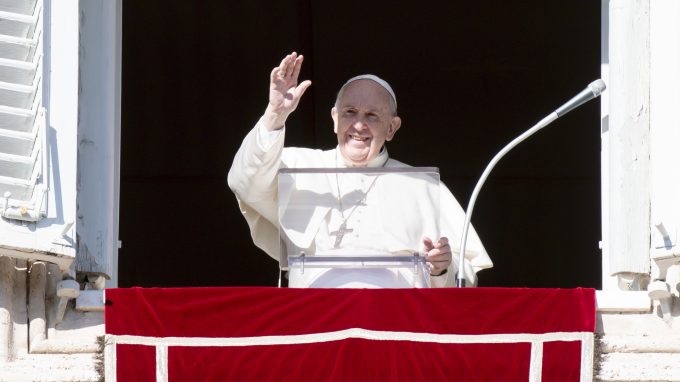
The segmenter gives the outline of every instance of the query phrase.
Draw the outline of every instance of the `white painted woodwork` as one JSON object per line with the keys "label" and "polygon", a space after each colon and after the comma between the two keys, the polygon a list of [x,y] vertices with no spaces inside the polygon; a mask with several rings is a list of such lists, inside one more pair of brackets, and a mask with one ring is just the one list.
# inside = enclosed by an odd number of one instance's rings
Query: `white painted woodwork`
{"label": "white painted woodwork", "polygon": [[36,6],[38,2],[37,0],[0,0],[0,12],[7,12],[23,14],[31,14]]}
{"label": "white painted woodwork", "polygon": [[0,217],[0,254],[21,258],[54,262],[67,269],[78,253],[74,270],[102,274],[111,279],[109,287],[117,284],[120,123],[120,99],[122,18],[122,1],[96,0],[81,2],[2,0],[0,4]]}
{"label": "white painted woodwork", "polygon": [[32,13],[27,14],[23,14],[20,12],[14,12],[0,11],[0,17],[3,21],[0,25],[0,34],[15,37],[25,38],[32,36],[40,15],[35,12],[35,8],[34,7]]}
{"label": "white painted woodwork", "polygon": [[48,261],[57,264],[63,271],[68,269],[75,257],[75,244],[78,105],[78,43],[79,13],[78,2],[0,0],[0,254],[21,259]]}
{"label": "white painted woodwork", "polygon": [[106,285],[110,287],[117,285],[118,233],[118,213],[119,191],[121,68],[122,16],[122,0],[94,0],[80,3],[81,12],[88,15],[81,20],[80,41],[80,86],[81,90],[79,102],[80,117],[78,131],[79,188],[77,198],[79,212],[77,221],[78,245],[76,264],[76,271],[101,273],[112,279]]}
{"label": "white painted woodwork", "polygon": [[[601,100],[600,104],[601,110],[601,193],[601,226],[602,234],[600,243],[600,247],[602,256],[602,291],[618,290],[617,278],[609,273],[609,172],[609,105],[610,99],[609,95],[610,91],[607,88],[601,95]],[[601,0],[601,79],[609,86],[609,0]]]}
{"label": "white painted woodwork", "polygon": [[678,148],[680,141],[680,116],[678,109],[680,102],[680,21],[680,2],[673,0],[655,0],[650,3],[650,48],[651,52],[650,69],[651,73],[650,80],[651,85],[650,98],[650,153],[651,231],[652,278],[667,281],[667,286],[677,297],[678,293],[676,286],[680,281],[680,247],[678,243],[680,232],[680,178]]}
{"label": "white painted woodwork", "polygon": [[608,274],[627,273],[648,274],[650,270],[649,249],[650,234],[649,147],[649,119],[650,107],[649,100],[650,62],[649,39],[649,0],[609,0],[609,26],[608,63],[609,85],[608,146],[609,155],[608,172],[608,216],[602,217],[607,220],[608,232],[604,239],[609,254]]}
{"label": "white painted woodwork", "polygon": [[[43,76],[42,69],[44,40],[42,17],[43,12],[42,3],[38,3],[28,14],[0,11],[0,196],[3,200],[0,204],[0,214],[3,218],[27,221],[36,221],[46,216],[44,194],[49,187],[47,183],[48,161],[46,146],[47,132],[42,102]],[[22,45],[24,53],[17,54],[18,50]],[[11,44],[14,48],[5,45],[2,50],[2,44]],[[30,117],[21,119],[21,115]]]}

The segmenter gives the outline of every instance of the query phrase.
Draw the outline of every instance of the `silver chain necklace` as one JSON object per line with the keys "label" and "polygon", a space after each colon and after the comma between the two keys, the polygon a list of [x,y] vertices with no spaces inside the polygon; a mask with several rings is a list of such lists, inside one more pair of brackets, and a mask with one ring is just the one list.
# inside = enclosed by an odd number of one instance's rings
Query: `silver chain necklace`
{"label": "silver chain necklace", "polygon": [[376,183],[377,179],[380,175],[376,175],[366,191],[362,191],[362,196],[351,209],[347,216],[345,216],[342,201],[342,195],[340,190],[338,173],[336,172],[335,176],[336,178],[337,193],[338,209],[343,220],[338,229],[329,233],[332,236],[336,236],[333,248],[339,248],[345,235],[354,231],[353,229],[347,227],[347,222],[352,215],[356,210],[366,199],[368,194]]}

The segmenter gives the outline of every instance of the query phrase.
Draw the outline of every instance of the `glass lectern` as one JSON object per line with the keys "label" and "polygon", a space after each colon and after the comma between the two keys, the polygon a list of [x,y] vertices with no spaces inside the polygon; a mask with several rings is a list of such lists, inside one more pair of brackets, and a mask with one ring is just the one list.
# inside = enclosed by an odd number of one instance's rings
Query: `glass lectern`
{"label": "glass lectern", "polygon": [[289,287],[332,288],[417,288],[430,287],[429,268],[422,253],[423,237],[438,238],[440,233],[439,208],[439,174],[437,168],[401,167],[397,168],[311,168],[281,169],[278,176],[279,208],[278,214],[281,251],[280,267],[282,271],[288,271]]}

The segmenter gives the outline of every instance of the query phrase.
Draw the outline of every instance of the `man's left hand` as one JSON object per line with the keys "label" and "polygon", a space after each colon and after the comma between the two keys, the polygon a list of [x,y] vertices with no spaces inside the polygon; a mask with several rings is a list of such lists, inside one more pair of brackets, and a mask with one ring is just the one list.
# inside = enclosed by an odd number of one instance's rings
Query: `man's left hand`
{"label": "man's left hand", "polygon": [[430,274],[434,276],[438,276],[444,273],[448,268],[452,260],[452,255],[450,246],[446,237],[441,237],[437,242],[433,242],[429,237],[423,237],[424,253],[426,256],[430,266]]}

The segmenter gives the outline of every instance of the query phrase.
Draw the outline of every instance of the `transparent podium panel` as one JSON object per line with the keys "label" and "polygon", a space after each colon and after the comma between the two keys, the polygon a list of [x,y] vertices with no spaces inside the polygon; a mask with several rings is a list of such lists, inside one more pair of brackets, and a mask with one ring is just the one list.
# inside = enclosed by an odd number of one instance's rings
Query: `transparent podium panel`
{"label": "transparent podium panel", "polygon": [[430,287],[429,267],[422,253],[424,236],[435,240],[440,237],[439,200],[440,187],[438,170],[434,168],[402,167],[396,168],[314,168],[281,169],[278,176],[279,204],[279,227],[281,251],[280,265],[282,270],[288,271],[289,287],[338,288],[345,287],[368,288],[397,288]]}

